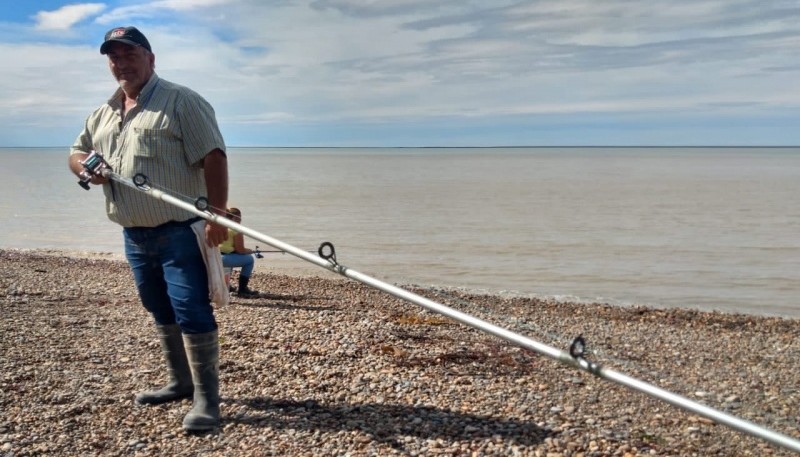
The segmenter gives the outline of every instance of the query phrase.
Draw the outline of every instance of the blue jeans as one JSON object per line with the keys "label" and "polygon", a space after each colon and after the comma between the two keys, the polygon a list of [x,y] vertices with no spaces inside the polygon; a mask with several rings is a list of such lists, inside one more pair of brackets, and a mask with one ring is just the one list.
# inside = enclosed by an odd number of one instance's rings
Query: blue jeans
{"label": "blue jeans", "polygon": [[125,252],[129,264],[143,305],[153,316],[157,325],[167,325],[178,324],[183,333],[192,334],[205,333],[218,329],[210,301],[206,266],[199,247],[196,235],[187,222],[178,223],[171,222],[154,228],[124,228]]}
{"label": "blue jeans", "polygon": [[251,277],[254,267],[254,258],[252,254],[227,253],[229,254],[222,254],[223,267],[229,268],[238,267],[242,267],[241,276],[247,277]]}

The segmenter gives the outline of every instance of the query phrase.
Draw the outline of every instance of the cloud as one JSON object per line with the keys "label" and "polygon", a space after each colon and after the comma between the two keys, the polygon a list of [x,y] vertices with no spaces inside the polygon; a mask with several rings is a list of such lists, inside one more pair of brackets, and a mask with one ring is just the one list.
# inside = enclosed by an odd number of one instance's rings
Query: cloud
{"label": "cloud", "polygon": [[107,13],[97,17],[96,22],[100,24],[119,23],[132,20],[133,19],[154,18],[158,17],[166,12],[180,12],[185,13],[191,11],[201,11],[204,9],[234,3],[236,0],[158,0],[135,5],[126,6],[115,8]]}
{"label": "cloud", "polygon": [[470,5],[464,0],[441,0],[434,2],[426,0],[315,0],[310,3],[311,8],[322,10],[334,10],[348,16],[357,17],[369,17],[416,14],[420,12],[430,12],[441,11],[455,5],[462,7]]}
{"label": "cloud", "polygon": [[[114,83],[96,49],[103,24],[136,24],[147,34],[157,56],[156,67],[160,76],[196,89],[213,103],[221,123],[242,130],[269,124],[268,130],[314,125],[324,132],[331,124],[371,125],[421,125],[429,121],[476,125],[522,124],[543,119],[595,116],[599,120],[641,115],[653,119],[659,116],[756,116],[787,115],[800,109],[800,91],[795,90],[800,58],[800,11],[787,3],[750,0],[653,0],[647,4],[629,0],[543,0],[539,1],[415,0],[164,0],[120,3],[121,7],[98,10],[92,23],[89,12],[72,25],[73,46],[64,43],[61,33],[56,47],[26,45],[31,57],[0,46],[3,61],[21,62],[3,71],[0,97],[9,112],[33,114],[44,99],[55,100],[62,111],[90,110],[111,93]],[[70,73],[54,85],[51,75]],[[21,34],[8,32],[9,43]],[[81,64],[70,60],[81,55]]]}
{"label": "cloud", "polygon": [[35,28],[42,31],[61,31],[68,30],[78,23],[104,10],[106,6],[102,3],[86,3],[82,4],[67,5],[54,11],[39,11],[34,17],[36,23]]}
{"label": "cloud", "polygon": [[[792,74],[785,62],[797,61],[798,26],[791,16],[769,8],[762,3],[745,1],[659,2],[655,7],[627,1],[609,1],[600,5],[584,0],[564,0],[523,4],[516,2],[450,2],[342,0],[319,0],[309,3],[285,2],[266,8],[254,2],[233,3],[228,13],[238,18],[235,35],[224,45],[203,50],[224,70],[226,100],[237,99],[248,115],[228,117],[233,121],[277,118],[287,122],[327,122],[337,118],[367,122],[450,117],[454,118],[582,113],[701,112],[759,109],[800,104],[799,95],[774,96],[774,85],[790,84]],[[246,53],[240,49],[259,46],[260,52]],[[180,58],[189,64],[190,53]]]}
{"label": "cloud", "polygon": [[43,43],[9,44],[0,43],[0,55],[7,64],[0,78],[0,136],[3,146],[65,146],[71,144],[79,132],[87,115],[93,111],[101,101],[107,99],[114,89],[114,82],[95,47],[76,47],[72,45]]}

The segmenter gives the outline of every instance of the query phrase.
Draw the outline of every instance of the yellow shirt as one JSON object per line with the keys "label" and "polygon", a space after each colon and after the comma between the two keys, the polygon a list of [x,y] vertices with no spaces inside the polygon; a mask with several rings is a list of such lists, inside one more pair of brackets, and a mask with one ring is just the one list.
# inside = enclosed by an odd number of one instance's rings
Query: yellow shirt
{"label": "yellow shirt", "polygon": [[234,253],[234,238],[237,232],[229,228],[226,240],[220,245],[220,253],[224,254]]}

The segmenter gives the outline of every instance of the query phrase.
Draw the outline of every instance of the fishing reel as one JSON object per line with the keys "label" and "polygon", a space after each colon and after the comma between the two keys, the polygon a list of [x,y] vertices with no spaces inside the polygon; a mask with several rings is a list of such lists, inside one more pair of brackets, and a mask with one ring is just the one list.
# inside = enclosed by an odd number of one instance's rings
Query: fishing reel
{"label": "fishing reel", "polygon": [[86,190],[90,189],[89,183],[93,176],[101,176],[102,171],[106,169],[110,170],[110,166],[99,152],[93,150],[85,159],[79,162],[85,169],[78,174],[80,179],[78,184]]}

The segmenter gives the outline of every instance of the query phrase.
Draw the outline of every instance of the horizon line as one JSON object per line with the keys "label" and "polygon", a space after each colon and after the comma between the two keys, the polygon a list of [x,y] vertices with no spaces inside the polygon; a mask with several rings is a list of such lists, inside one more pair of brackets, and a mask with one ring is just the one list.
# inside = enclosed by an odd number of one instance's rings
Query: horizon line
{"label": "horizon line", "polygon": [[[479,146],[244,146],[230,145],[226,148],[249,149],[482,149],[515,148],[541,149],[550,148],[671,148],[675,149],[680,148],[774,148],[800,148],[800,145],[501,145]],[[0,146],[0,149],[69,149],[72,146]]]}

